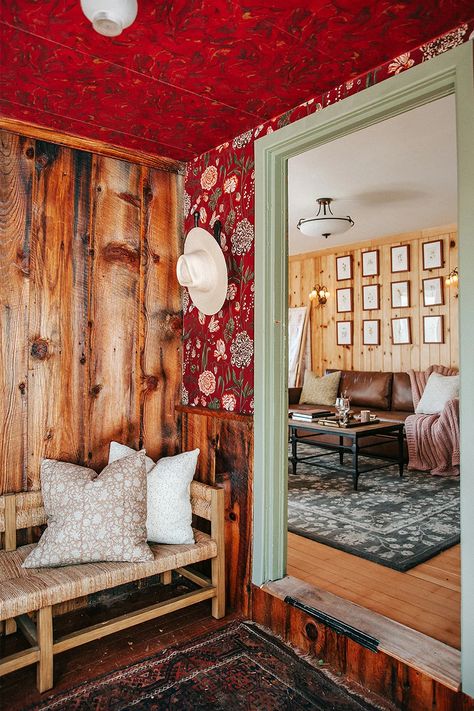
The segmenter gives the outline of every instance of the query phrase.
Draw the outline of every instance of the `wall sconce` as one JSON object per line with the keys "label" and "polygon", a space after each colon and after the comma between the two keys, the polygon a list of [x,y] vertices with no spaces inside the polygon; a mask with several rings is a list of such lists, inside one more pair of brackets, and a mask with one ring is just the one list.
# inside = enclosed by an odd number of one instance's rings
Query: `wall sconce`
{"label": "wall sconce", "polygon": [[317,305],[320,306],[325,305],[330,294],[326,287],[323,285],[315,285],[309,295],[310,301],[318,301]]}
{"label": "wall sconce", "polygon": [[445,284],[448,286],[454,286],[458,284],[459,278],[458,272],[458,268],[456,267],[450,272],[448,276],[445,280]]}

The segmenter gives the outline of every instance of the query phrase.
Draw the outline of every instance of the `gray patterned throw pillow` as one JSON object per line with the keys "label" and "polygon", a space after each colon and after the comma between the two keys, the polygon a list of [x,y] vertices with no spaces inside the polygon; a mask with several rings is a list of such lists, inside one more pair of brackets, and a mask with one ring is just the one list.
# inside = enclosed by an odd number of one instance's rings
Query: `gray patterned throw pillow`
{"label": "gray patterned throw pillow", "polygon": [[24,568],[49,567],[103,561],[118,561],[139,562],[153,560],[153,554],[146,542],[146,481],[145,452],[141,451],[108,465],[98,476],[93,470],[69,463],[44,459],[41,468],[41,487],[45,511],[48,517],[48,525],[37,545],[23,563]]}

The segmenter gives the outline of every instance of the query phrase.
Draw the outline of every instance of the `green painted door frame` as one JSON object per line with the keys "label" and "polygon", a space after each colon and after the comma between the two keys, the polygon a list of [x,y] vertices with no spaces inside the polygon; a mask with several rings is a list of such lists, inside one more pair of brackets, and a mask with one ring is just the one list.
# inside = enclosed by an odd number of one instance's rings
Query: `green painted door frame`
{"label": "green painted door frame", "polygon": [[464,692],[474,696],[474,478],[474,277],[474,117],[473,41],[448,52],[257,140],[255,144],[256,173],[255,380],[255,447],[253,565],[253,581],[256,585],[281,578],[286,571],[287,509],[287,317],[288,303],[287,266],[287,160],[317,146],[455,92],[458,154],[458,188],[460,348],[461,398],[462,636],[462,676]]}

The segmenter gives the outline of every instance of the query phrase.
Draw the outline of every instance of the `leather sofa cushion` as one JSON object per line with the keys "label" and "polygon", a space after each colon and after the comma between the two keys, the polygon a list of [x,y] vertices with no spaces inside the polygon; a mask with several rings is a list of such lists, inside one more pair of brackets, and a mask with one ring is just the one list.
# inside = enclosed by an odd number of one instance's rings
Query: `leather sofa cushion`
{"label": "leather sofa cushion", "polygon": [[414,413],[414,406],[409,375],[405,372],[396,372],[393,374],[392,397],[392,408],[396,410]]}
{"label": "leather sofa cushion", "polygon": [[339,388],[340,395],[346,391],[351,399],[351,405],[359,407],[365,407],[369,409],[384,410],[389,410],[391,405],[392,378],[393,374],[389,372],[347,371],[342,371]]}

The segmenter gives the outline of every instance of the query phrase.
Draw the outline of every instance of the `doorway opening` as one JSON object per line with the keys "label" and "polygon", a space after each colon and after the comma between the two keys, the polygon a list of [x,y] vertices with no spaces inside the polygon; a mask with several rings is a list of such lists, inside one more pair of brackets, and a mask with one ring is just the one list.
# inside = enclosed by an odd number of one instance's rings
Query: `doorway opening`
{"label": "doorway opening", "polygon": [[[298,362],[297,375],[289,369],[290,430],[292,437],[288,483],[288,573],[460,650],[460,599],[459,434],[446,428],[450,451],[431,474],[433,461],[423,455],[425,442],[414,437],[409,441],[422,453],[413,459],[425,470],[407,469],[408,449],[405,437],[401,449],[402,470],[398,456],[398,434],[409,417],[415,427],[430,427],[421,436],[431,439],[449,413],[440,402],[438,416],[415,414],[409,372],[417,378],[432,366],[441,366],[431,381],[458,386],[458,282],[447,283],[449,274],[458,268],[456,122],[453,94],[390,118],[289,159],[288,164],[288,218],[289,363]],[[315,194],[338,196],[332,202],[334,214],[351,215],[356,225],[343,233],[312,237],[297,230],[299,218],[314,210]],[[344,395],[350,399],[350,421],[344,438],[334,430],[335,399]],[[292,358],[291,316],[309,310],[298,359]],[[358,434],[358,479],[355,491],[352,447]],[[432,322],[441,326],[438,333],[425,332]],[[368,419],[366,435],[360,419],[362,410]],[[347,449],[335,452],[342,442]],[[457,410],[457,400],[448,406]]]}
{"label": "doorway opening", "polygon": [[458,207],[460,323],[461,482],[462,590],[462,672],[464,693],[472,694],[474,690],[474,559],[472,551],[474,536],[474,520],[467,507],[474,496],[474,474],[471,464],[474,459],[474,446],[470,424],[474,417],[474,369],[470,366],[474,344],[472,317],[474,310],[474,284],[468,279],[463,279],[463,270],[474,269],[474,245],[470,237],[474,220],[472,193],[474,186],[474,137],[471,130],[474,120],[472,43],[468,43],[405,73],[327,108],[256,142],[256,244],[255,443],[253,582],[258,585],[266,581],[279,580],[286,574],[287,564],[287,425],[288,391],[282,374],[287,368],[287,316],[288,300],[286,231],[287,223],[287,176],[288,160],[312,148],[450,94],[456,94],[456,110],[458,163]]}

